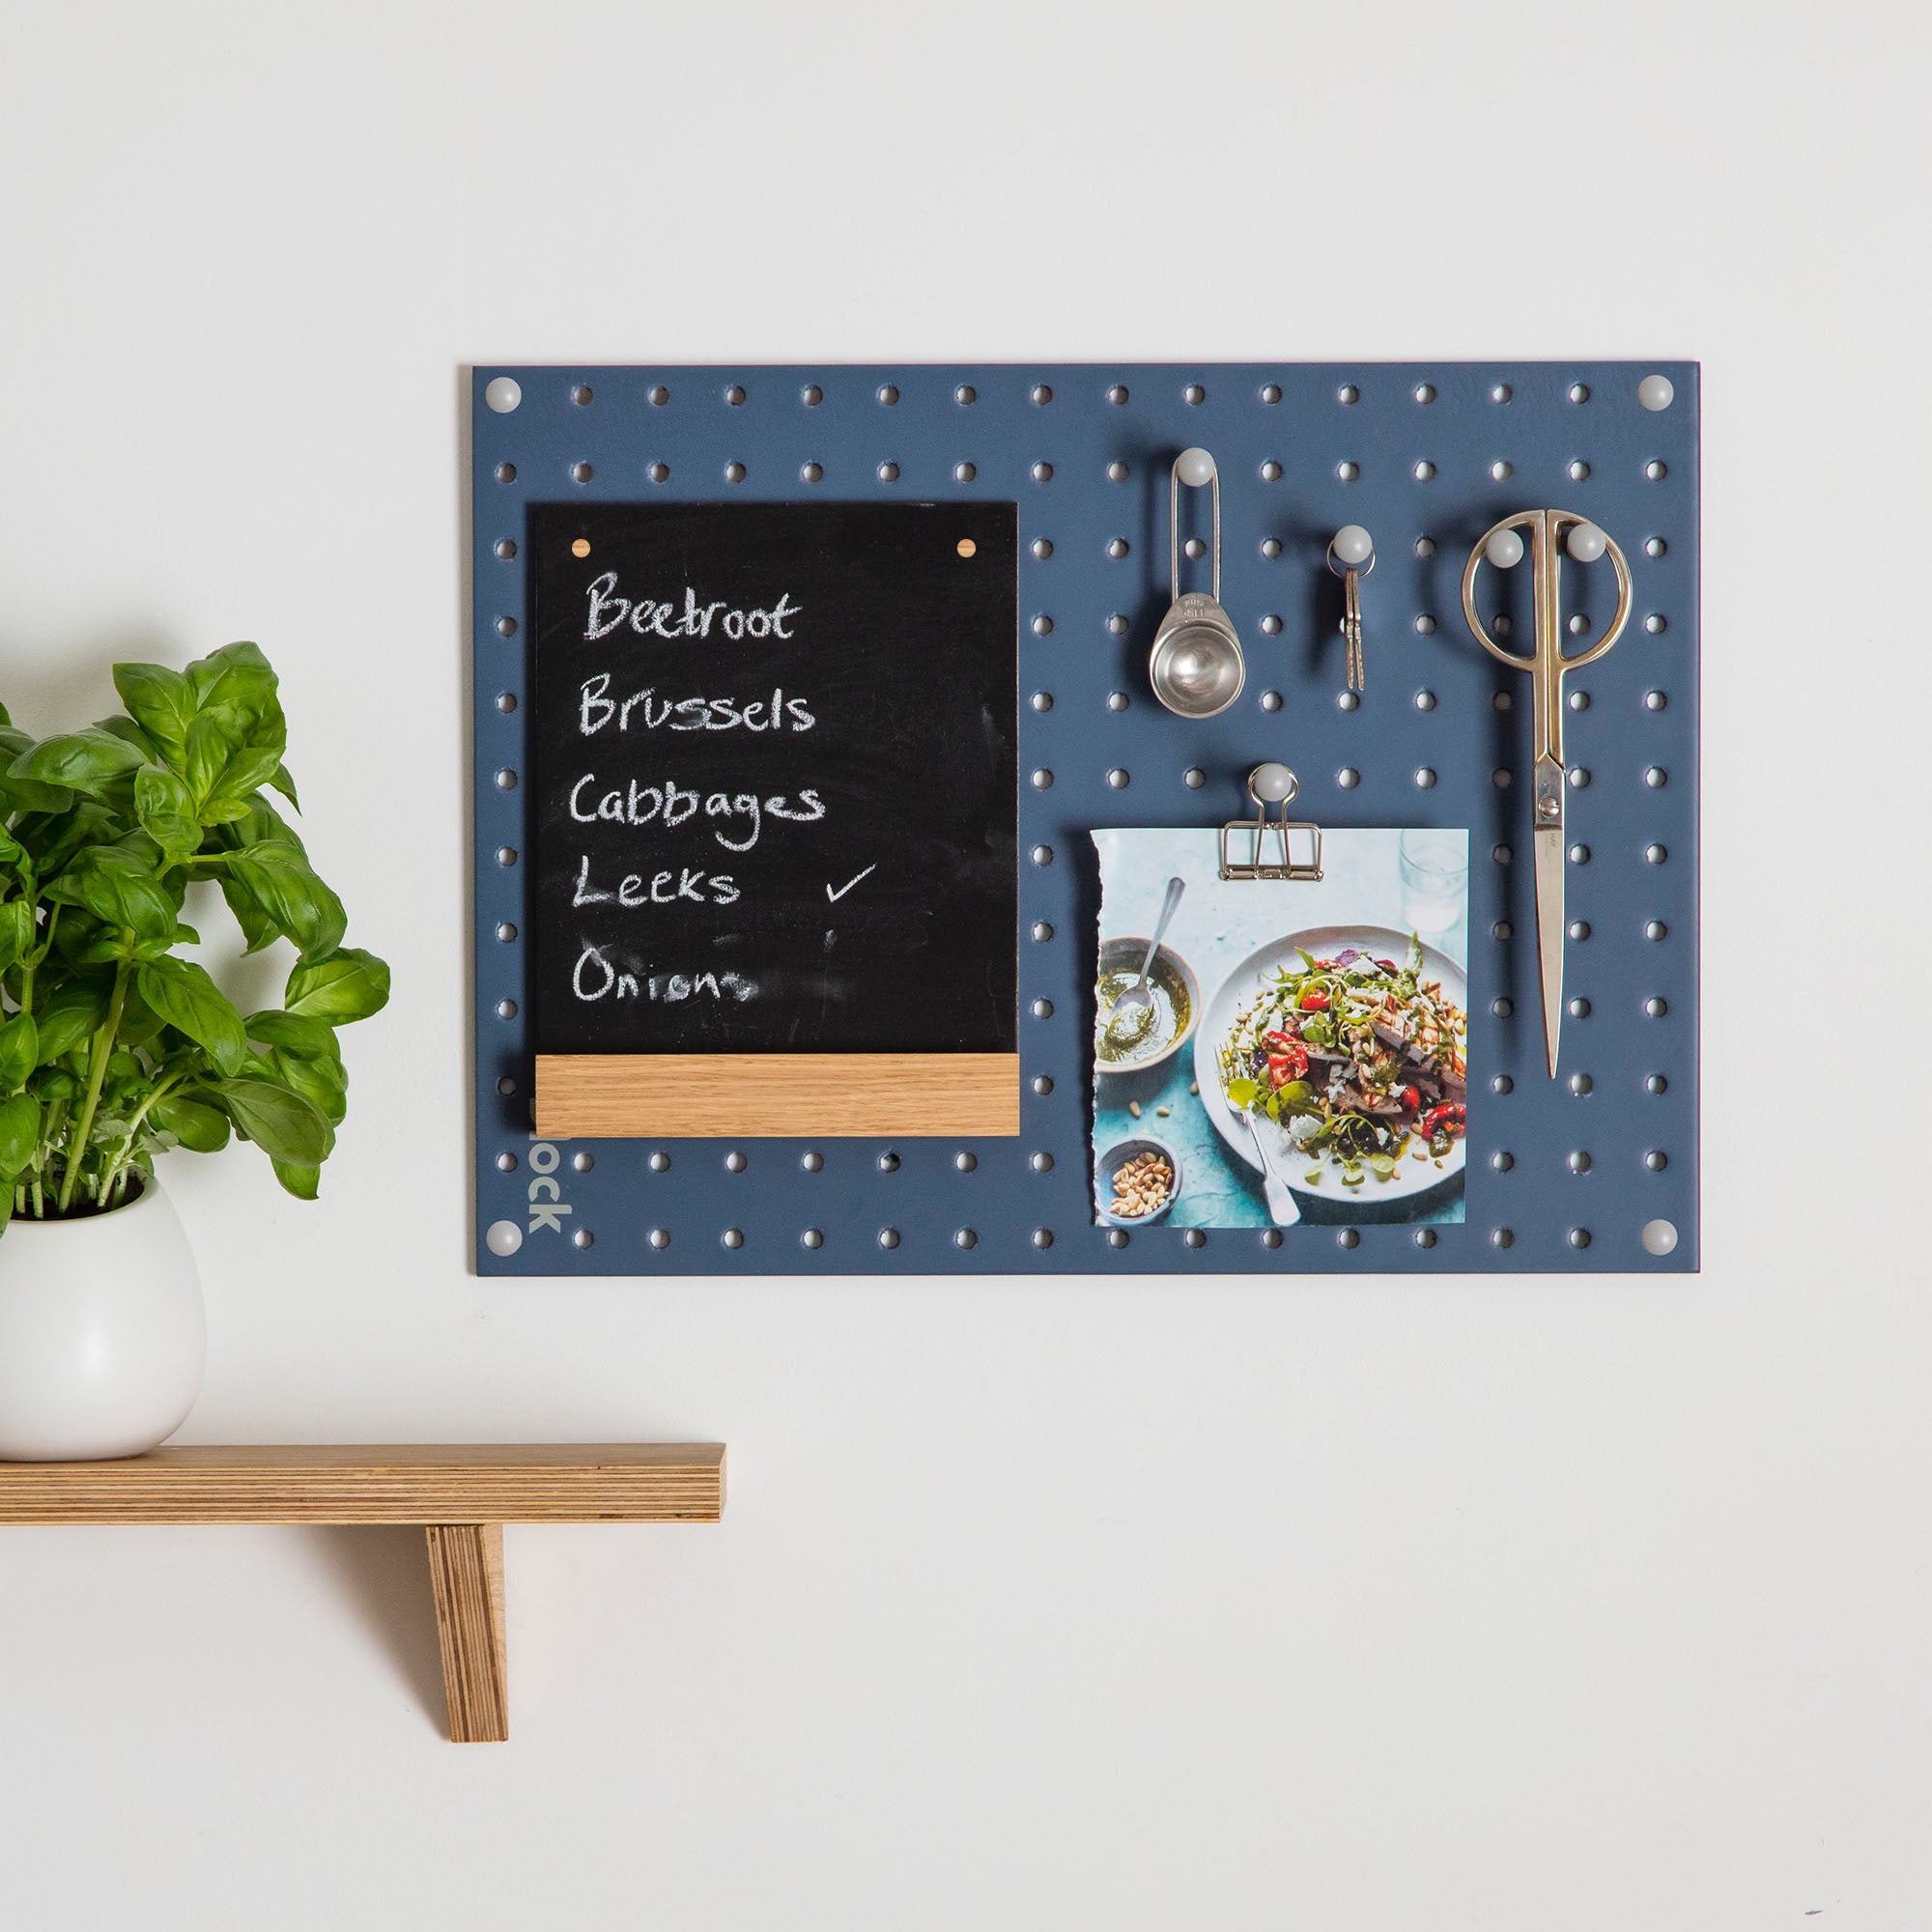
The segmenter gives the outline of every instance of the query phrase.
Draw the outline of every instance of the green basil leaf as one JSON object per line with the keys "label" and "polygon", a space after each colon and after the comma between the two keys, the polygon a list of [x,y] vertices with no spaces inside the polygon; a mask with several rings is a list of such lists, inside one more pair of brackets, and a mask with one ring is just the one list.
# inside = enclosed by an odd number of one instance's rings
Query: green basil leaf
{"label": "green basil leaf", "polygon": [[318,876],[295,845],[271,839],[233,852],[225,869],[242,883],[274,924],[297,944],[302,962],[311,963],[336,951],[346,930],[346,915],[338,897]]}
{"label": "green basil leaf", "polygon": [[346,1117],[348,1081],[347,1072],[339,1059],[301,1056],[275,1049],[266,1059],[274,1078],[310,1101],[333,1129]]}
{"label": "green basil leaf", "polygon": [[202,805],[202,815],[211,822],[228,822],[245,815],[252,795],[281,768],[281,753],[276,746],[247,747],[234,753],[213,781]]}
{"label": "green basil leaf", "polygon": [[332,1027],[323,1020],[277,1009],[266,1009],[248,1016],[244,1023],[248,1039],[301,1058],[340,1061],[340,1049]]}
{"label": "green basil leaf", "polygon": [[0,905],[0,973],[4,973],[33,948],[37,936],[33,905],[26,898],[16,898]]}
{"label": "green basil leaf", "polygon": [[290,974],[285,994],[287,1009],[339,1026],[375,1014],[388,1002],[391,971],[384,961],[362,949],[343,949],[310,963],[298,964]]}
{"label": "green basil leaf", "polygon": [[219,717],[199,713],[188,725],[181,773],[198,813],[240,745],[227,724]]}
{"label": "green basil leaf", "polygon": [[33,1095],[21,1093],[0,1102],[0,1177],[9,1182],[29,1165],[39,1145],[41,1119],[40,1103]]}
{"label": "green basil leaf", "polygon": [[85,730],[47,738],[14,759],[8,769],[8,777],[46,785],[66,787],[99,797],[108,785],[147,761],[145,753],[124,739],[95,726]]}
{"label": "green basil leaf", "polygon": [[0,727],[0,798],[13,810],[46,812],[66,812],[74,802],[71,788],[22,779],[14,780],[8,774],[11,765],[35,748],[36,742],[31,735],[11,725]]}
{"label": "green basil leaf", "polygon": [[192,962],[165,956],[140,963],[135,972],[135,985],[146,1004],[166,1022],[203,1047],[222,1072],[232,1076],[241,1070],[249,1056],[246,1036],[240,1013],[202,967]]}
{"label": "green basil leaf", "polygon": [[237,1127],[273,1158],[298,1166],[318,1165],[327,1157],[332,1137],[327,1122],[310,1100],[266,1078],[238,1078],[221,1081],[216,1091]]}
{"label": "green basil leaf", "polygon": [[299,811],[300,806],[294,780],[285,763],[278,766],[274,774],[265,781],[269,786],[282,794],[293,808]]}
{"label": "green basil leaf", "polygon": [[184,780],[160,765],[146,765],[134,775],[134,805],[141,826],[156,842],[167,864],[176,866],[193,854],[202,842],[203,828]]}
{"label": "green basil leaf", "polygon": [[24,1011],[14,1014],[0,1026],[0,1090],[10,1094],[16,1093],[23,1087],[39,1063],[38,1029],[32,1014]]}
{"label": "green basil leaf", "polygon": [[83,852],[44,892],[49,899],[81,906],[111,926],[130,928],[138,938],[165,940],[172,936],[181,901],[147,866],[131,853],[110,846],[95,846]]}
{"label": "green basil leaf", "polygon": [[186,730],[198,706],[185,677],[171,668],[157,665],[129,663],[113,666],[112,674],[116,689],[128,710],[177,770],[184,760]]}
{"label": "green basil leaf", "polygon": [[299,1199],[313,1201],[318,1197],[320,1168],[313,1165],[300,1165],[273,1159],[271,1166],[276,1178],[285,1190]]}
{"label": "green basil leaf", "polygon": [[225,1147],[232,1135],[229,1115],[219,1107],[171,1093],[155,1104],[151,1116],[156,1125],[174,1135],[185,1148],[196,1152],[214,1152]]}
{"label": "green basil leaf", "polygon": [[86,1040],[102,1022],[112,980],[107,975],[89,975],[66,980],[47,1000],[36,1007],[39,1063],[43,1066],[68,1055]]}

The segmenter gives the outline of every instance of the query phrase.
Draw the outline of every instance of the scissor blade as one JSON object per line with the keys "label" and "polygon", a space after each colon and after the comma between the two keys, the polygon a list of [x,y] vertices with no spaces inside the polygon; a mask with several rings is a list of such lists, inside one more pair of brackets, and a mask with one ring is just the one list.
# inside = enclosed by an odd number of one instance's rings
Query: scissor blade
{"label": "scissor blade", "polygon": [[1534,833],[1538,942],[1543,1009],[1548,1074],[1553,1080],[1557,1071],[1563,987],[1565,835],[1560,827],[1540,827]]}

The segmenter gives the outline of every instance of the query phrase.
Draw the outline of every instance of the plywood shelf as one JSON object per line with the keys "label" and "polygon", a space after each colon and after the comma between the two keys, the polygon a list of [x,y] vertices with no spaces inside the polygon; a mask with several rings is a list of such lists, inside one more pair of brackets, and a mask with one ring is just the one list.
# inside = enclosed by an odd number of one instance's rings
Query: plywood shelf
{"label": "plywood shelf", "polygon": [[458,1743],[506,1739],[501,1527],[504,1523],[702,1522],[719,1520],[724,1507],[724,1445],[714,1444],[185,1446],[115,1462],[0,1463],[0,1525],[155,1525],[196,1524],[421,1525],[425,1531],[453,1738]]}

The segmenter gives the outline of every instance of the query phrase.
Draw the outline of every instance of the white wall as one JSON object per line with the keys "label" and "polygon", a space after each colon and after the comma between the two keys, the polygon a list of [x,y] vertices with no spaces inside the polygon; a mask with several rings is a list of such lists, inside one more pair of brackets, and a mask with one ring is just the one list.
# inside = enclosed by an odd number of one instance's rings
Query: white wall
{"label": "white wall", "polygon": [[[1917,1926],[1932,1918],[1927,1355],[1922,1003],[1928,487],[1925,14],[1903,6],[1225,6],[25,5],[0,8],[0,696],[42,729],[107,709],[106,665],[258,638],[283,671],[312,850],[397,977],[391,1011],[351,1036],[354,1109],[317,1207],[287,1202],[247,1151],[169,1172],[208,1278],[213,1358],[189,1440],[723,1436],[735,1489],[722,1528],[511,1530],[512,1744],[463,1750],[443,1743],[418,1538],[408,1532],[0,1531],[0,1923],[43,1932],[647,1925],[710,1932],[1310,1926],[1360,1932]],[[462,365],[485,360],[1094,356],[1700,355],[1705,413],[1705,1272],[1653,1280],[484,1284],[467,1274]]]}

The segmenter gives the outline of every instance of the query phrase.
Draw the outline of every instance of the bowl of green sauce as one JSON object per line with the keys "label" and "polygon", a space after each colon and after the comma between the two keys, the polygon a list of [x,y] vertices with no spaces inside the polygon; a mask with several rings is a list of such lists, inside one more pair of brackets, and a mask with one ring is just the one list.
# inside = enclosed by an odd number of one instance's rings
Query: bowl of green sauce
{"label": "bowl of green sauce", "polygon": [[1097,963],[1094,1050],[1097,1070],[1104,1072],[1139,1071],[1169,1060],[1192,1036],[1201,1007],[1200,984],[1184,960],[1164,944],[1158,948],[1149,970],[1148,988],[1153,1004],[1114,1021],[1114,1009],[1122,993],[1136,983],[1149,943],[1148,937],[1117,936],[1101,942]]}

